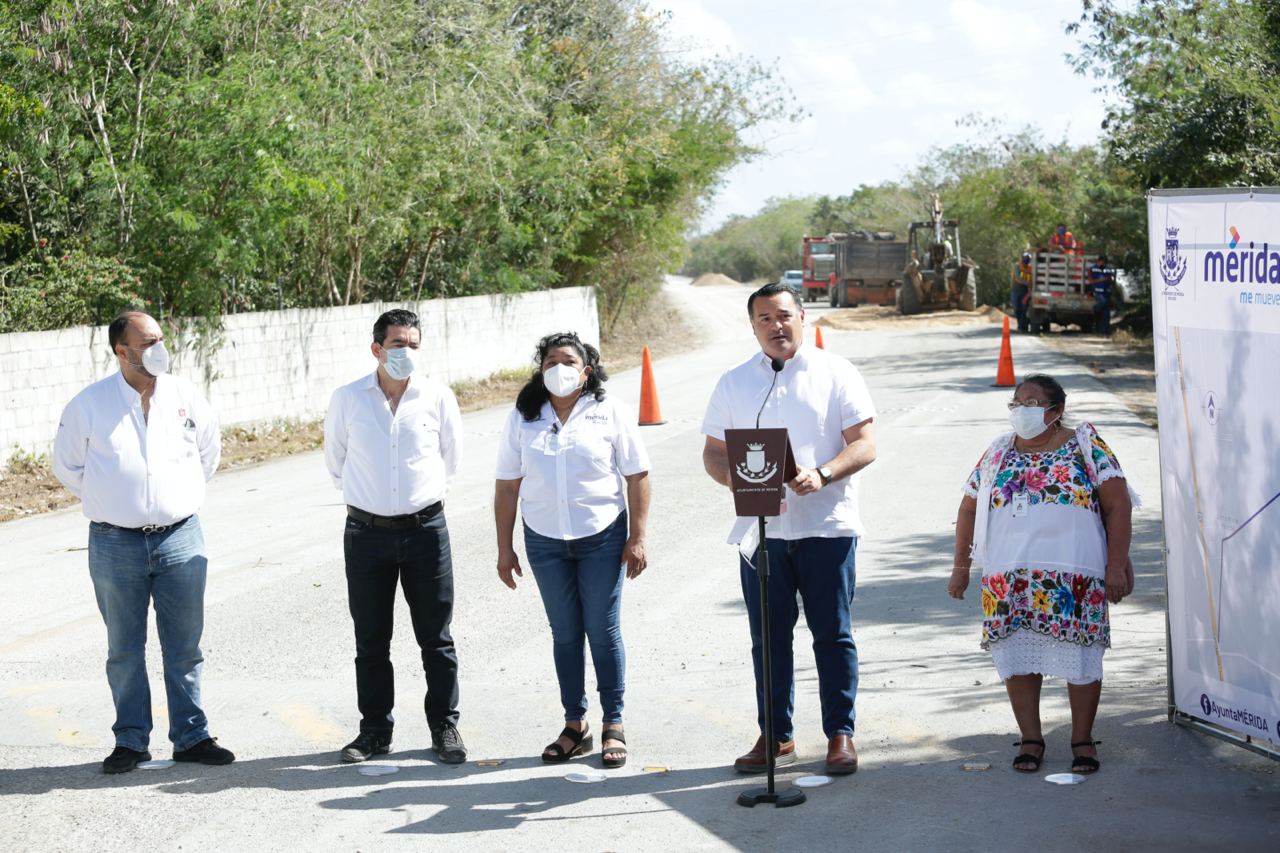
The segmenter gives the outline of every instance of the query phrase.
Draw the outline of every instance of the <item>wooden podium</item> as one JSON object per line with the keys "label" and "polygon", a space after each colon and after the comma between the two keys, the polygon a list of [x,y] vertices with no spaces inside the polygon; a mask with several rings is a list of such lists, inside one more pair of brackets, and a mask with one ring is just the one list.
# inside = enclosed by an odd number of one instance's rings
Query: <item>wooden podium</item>
{"label": "wooden podium", "polygon": [[769,563],[766,539],[766,518],[780,516],[787,482],[796,477],[796,468],[786,429],[782,428],[726,429],[725,437],[736,515],[740,517],[757,517],[758,537],[755,566],[760,586],[760,613],[763,649],[762,660],[765,715],[765,747],[768,787],[749,789],[740,793],[737,799],[739,805],[750,807],[760,803],[773,803],[777,807],[793,806],[804,802],[807,796],[797,787],[779,791],[775,790],[775,769],[772,685],[771,644],[768,591]]}

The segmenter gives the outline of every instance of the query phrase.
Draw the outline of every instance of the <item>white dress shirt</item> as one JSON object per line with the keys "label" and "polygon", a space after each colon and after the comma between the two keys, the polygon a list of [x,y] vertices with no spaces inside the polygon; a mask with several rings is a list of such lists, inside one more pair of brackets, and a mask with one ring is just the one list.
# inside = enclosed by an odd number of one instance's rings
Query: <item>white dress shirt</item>
{"label": "white dress shirt", "polygon": [[[759,421],[760,428],[786,427],[797,466],[813,468],[826,464],[846,447],[843,430],[873,418],[876,413],[865,383],[858,370],[846,360],[815,347],[802,345],[777,375],[777,383],[769,393],[773,373],[769,358],[760,351],[722,375],[709,402],[701,430],[703,434],[723,441],[726,429],[755,428],[757,412],[764,408]],[[858,511],[859,474],[855,473],[803,496],[787,491],[784,514],[767,522],[766,536],[790,540],[813,537],[857,537],[865,533]],[[735,545],[756,522],[753,518],[739,518],[728,539]]]}
{"label": "white dress shirt", "polygon": [[378,382],[377,371],[337,389],[332,396],[325,422],[324,452],[327,469],[346,504],[379,516],[410,515],[444,499],[448,482],[458,471],[462,449],[462,420],[453,390],[433,378],[414,374],[394,413]]}
{"label": "white dress shirt", "polygon": [[561,425],[549,401],[544,404],[538,418],[528,422],[514,407],[507,419],[499,446],[496,478],[500,480],[521,480],[520,491],[522,519],[535,532],[550,539],[571,540],[590,536],[607,528],[625,508],[625,477],[649,470],[649,461],[639,433],[636,417],[627,407],[609,395],[598,402],[591,393],[582,394],[565,422]]}
{"label": "white dress shirt", "polygon": [[194,514],[203,503],[206,483],[217,469],[221,453],[219,426],[213,409],[190,381],[166,374],[156,378],[148,416],[144,418],[141,397],[118,372],[86,387],[73,398],[62,413],[54,445],[53,470],[58,479],[82,501],[83,514],[91,520],[128,528],[171,524]]}

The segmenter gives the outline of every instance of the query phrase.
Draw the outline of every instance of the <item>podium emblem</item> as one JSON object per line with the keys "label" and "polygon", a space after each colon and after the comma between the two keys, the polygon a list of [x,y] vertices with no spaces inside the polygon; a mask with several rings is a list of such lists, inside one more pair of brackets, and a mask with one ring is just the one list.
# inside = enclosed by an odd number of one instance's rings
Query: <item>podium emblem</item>
{"label": "podium emblem", "polygon": [[753,483],[760,483],[771,479],[777,470],[777,462],[771,463],[767,460],[763,443],[748,443],[744,461],[737,466],[737,473],[743,480]]}

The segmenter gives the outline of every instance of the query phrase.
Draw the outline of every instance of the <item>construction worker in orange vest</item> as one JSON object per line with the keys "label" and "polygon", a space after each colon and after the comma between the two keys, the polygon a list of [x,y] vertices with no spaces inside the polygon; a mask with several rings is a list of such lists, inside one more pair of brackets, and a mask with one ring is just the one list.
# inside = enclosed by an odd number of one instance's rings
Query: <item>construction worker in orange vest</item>
{"label": "construction worker in orange vest", "polygon": [[1051,237],[1049,241],[1049,250],[1053,252],[1059,252],[1067,254],[1077,254],[1080,249],[1079,243],[1074,236],[1067,228],[1065,224],[1060,223]]}

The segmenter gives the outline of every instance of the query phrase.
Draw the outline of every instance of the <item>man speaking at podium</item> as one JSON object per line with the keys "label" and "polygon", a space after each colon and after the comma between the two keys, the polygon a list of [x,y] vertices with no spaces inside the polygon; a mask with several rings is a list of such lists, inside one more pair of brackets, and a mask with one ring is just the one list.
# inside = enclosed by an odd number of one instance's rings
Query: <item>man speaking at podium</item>
{"label": "man speaking at podium", "polygon": [[[775,763],[782,766],[797,761],[792,723],[794,684],[792,633],[798,617],[796,593],[801,597],[813,642],[827,750],[826,773],[847,774],[857,770],[857,755],[853,742],[858,666],[850,609],[855,587],[855,549],[863,530],[858,511],[858,473],[875,459],[874,406],[860,372],[845,359],[803,343],[804,310],[794,291],[782,284],[768,284],[748,298],[748,314],[761,351],[720,376],[701,427],[706,439],[703,457],[706,472],[720,485],[731,486],[725,430],[739,428],[787,428],[797,473],[788,483],[783,515],[767,520],[766,537],[770,565],[769,584]],[[755,518],[739,518],[729,538],[751,556],[740,555],[740,578],[750,626],[760,733],[765,731],[759,582],[753,567]],[[763,774],[767,768],[763,733],[750,752],[735,760],[736,771]]]}

